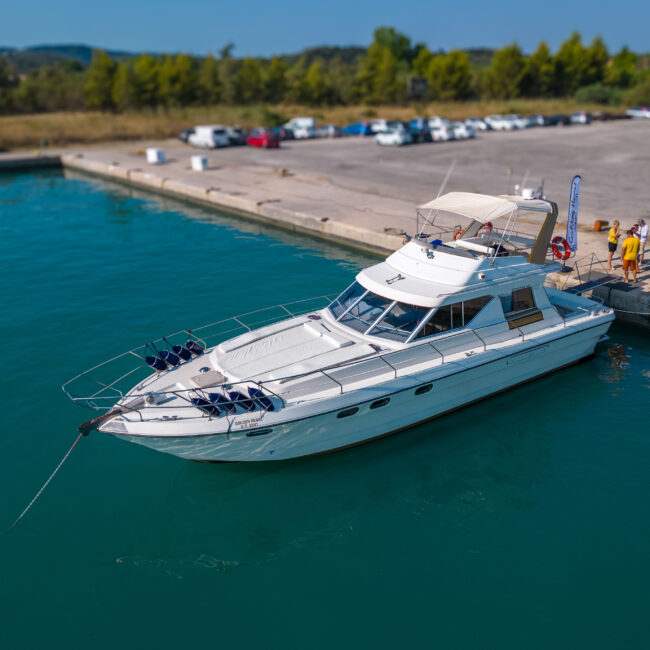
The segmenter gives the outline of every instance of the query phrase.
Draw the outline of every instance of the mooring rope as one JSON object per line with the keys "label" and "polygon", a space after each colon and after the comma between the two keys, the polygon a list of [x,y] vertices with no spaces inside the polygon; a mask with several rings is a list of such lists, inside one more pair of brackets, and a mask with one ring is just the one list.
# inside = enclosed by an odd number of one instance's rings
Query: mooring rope
{"label": "mooring rope", "polygon": [[33,498],[27,506],[11,525],[0,534],[2,536],[15,527],[18,523],[27,513],[32,507],[37,500],[60,469],[71,453],[83,435],[83,433],[80,433],[72,445],[47,480]]}
{"label": "mooring rope", "polygon": [[644,316],[650,316],[650,312],[641,312],[624,310],[612,307],[613,310],[617,312],[625,313]]}

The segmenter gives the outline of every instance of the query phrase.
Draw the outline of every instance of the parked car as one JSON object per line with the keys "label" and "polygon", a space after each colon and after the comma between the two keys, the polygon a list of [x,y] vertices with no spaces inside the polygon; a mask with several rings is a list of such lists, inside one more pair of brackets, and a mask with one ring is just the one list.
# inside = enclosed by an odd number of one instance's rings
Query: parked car
{"label": "parked car", "polygon": [[580,112],[575,112],[570,115],[570,124],[590,124],[592,120],[592,117],[590,113],[582,111],[578,111]]}
{"label": "parked car", "polygon": [[285,128],[290,129],[293,133],[296,139],[307,139],[316,137],[316,119],[312,117],[294,117],[282,126]]}
{"label": "parked car", "polygon": [[370,122],[369,126],[372,133],[374,134],[387,131],[389,129],[387,120],[383,119],[375,119]]}
{"label": "parked car", "polygon": [[510,121],[513,125],[513,129],[521,130],[527,128],[528,128],[529,124],[528,119],[523,117],[518,114],[510,114],[505,116],[505,119]]}
{"label": "parked car", "polygon": [[375,140],[379,145],[398,146],[413,143],[413,138],[409,129],[402,123],[394,123],[385,130],[380,132],[375,135]]}
{"label": "parked car", "polygon": [[556,114],[549,117],[547,126],[559,126],[570,125],[571,123],[569,116],[564,114]]}
{"label": "parked car", "polygon": [[448,128],[452,131],[453,135],[453,139],[458,140],[463,140],[470,139],[475,137],[475,133],[474,129],[463,122],[451,122]]}
{"label": "parked car", "polygon": [[195,132],[195,128],[191,128],[183,130],[179,134],[177,138],[183,142],[187,143],[188,141],[189,136]]}
{"label": "parked car", "polygon": [[490,115],[485,118],[485,122],[495,131],[509,131],[515,129],[514,124],[503,116],[499,115]]}
{"label": "parked car", "polygon": [[341,128],[334,124],[328,124],[323,126],[316,129],[316,136],[320,138],[329,138],[340,137],[344,134]]}
{"label": "parked car", "polygon": [[364,122],[354,122],[342,128],[343,132],[349,135],[373,135],[373,134],[368,123]]}
{"label": "parked car", "polygon": [[445,118],[438,116],[433,116],[428,118],[427,124],[430,129],[441,127],[449,127],[450,121]]}
{"label": "parked car", "polygon": [[247,138],[247,144],[250,146],[266,148],[278,148],[280,145],[280,138],[278,134],[267,128],[256,128],[250,132]]}
{"label": "parked car", "polygon": [[643,118],[650,119],[650,107],[633,107],[626,110],[626,115],[633,118]]}
{"label": "parked car", "polygon": [[247,136],[245,132],[242,128],[238,127],[226,126],[225,128],[228,139],[231,146],[245,145],[246,143]]}
{"label": "parked car", "polygon": [[429,129],[431,136],[432,141],[435,142],[448,141],[454,139],[453,131],[447,126],[442,125],[435,127]]}
{"label": "parked car", "polygon": [[491,130],[491,128],[487,122],[481,118],[475,117],[471,117],[466,119],[464,123],[469,127],[471,127],[475,132],[480,131],[484,131]]}
{"label": "parked car", "polygon": [[230,143],[225,126],[219,125],[204,125],[202,126],[196,126],[193,133],[188,136],[188,144],[194,147],[203,148],[210,148],[227,147]]}
{"label": "parked car", "polygon": [[532,115],[527,118],[528,122],[528,126],[531,127],[543,126],[547,125],[548,119],[546,116],[539,114],[535,115]]}

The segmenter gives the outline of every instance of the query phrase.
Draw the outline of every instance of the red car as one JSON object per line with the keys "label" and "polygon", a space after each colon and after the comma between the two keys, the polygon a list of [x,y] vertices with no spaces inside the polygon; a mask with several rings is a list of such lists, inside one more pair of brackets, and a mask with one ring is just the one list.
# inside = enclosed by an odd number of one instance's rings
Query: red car
{"label": "red car", "polygon": [[269,148],[278,148],[280,145],[280,139],[278,135],[269,129],[262,128],[258,128],[252,130],[249,134],[247,140],[247,144],[251,146]]}

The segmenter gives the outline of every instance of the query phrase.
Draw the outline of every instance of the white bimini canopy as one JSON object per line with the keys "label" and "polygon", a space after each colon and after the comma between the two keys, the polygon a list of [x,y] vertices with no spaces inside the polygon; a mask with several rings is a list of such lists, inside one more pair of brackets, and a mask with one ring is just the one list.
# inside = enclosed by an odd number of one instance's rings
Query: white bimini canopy
{"label": "white bimini canopy", "polygon": [[419,210],[427,210],[442,211],[457,214],[484,223],[509,215],[518,210],[527,210],[548,213],[553,211],[552,205],[546,201],[538,199],[526,199],[516,196],[494,196],[465,192],[451,192],[419,206]]}

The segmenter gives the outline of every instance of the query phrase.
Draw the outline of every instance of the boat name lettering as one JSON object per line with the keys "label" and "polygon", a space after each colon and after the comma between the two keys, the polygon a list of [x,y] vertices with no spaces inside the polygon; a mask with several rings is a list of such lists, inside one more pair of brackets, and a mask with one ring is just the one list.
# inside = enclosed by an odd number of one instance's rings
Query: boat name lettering
{"label": "boat name lettering", "polygon": [[238,426],[245,429],[252,428],[262,421],[263,416],[241,420],[234,421],[235,426]]}

